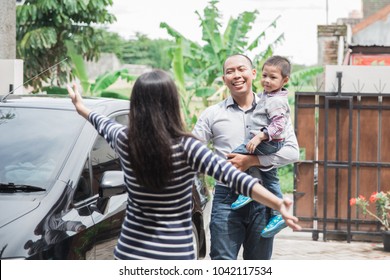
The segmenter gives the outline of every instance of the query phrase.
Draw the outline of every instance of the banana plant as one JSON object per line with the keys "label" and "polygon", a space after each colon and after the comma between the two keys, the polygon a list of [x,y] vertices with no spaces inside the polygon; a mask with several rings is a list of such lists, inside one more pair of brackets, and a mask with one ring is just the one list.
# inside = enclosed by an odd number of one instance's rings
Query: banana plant
{"label": "banana plant", "polygon": [[104,73],[96,78],[95,81],[91,82],[88,76],[84,60],[80,54],[78,54],[75,48],[72,43],[68,41],[66,44],[68,51],[68,55],[72,61],[73,67],[72,69],[75,76],[79,79],[84,95],[89,96],[109,97],[123,99],[128,99],[129,97],[122,94],[113,90],[107,90],[109,86],[113,84],[120,78],[129,82],[136,80],[136,76],[130,75],[127,69],[122,69]]}
{"label": "banana plant", "polygon": [[[293,87],[297,91],[301,90],[303,86],[308,85],[312,85],[313,79],[319,74],[323,73],[324,69],[322,66],[314,66],[312,67],[306,68],[296,71],[293,72],[290,76],[290,82]],[[319,90],[318,88],[314,90]]]}
{"label": "banana plant", "polygon": [[227,95],[227,91],[223,84],[221,77],[223,74],[223,64],[226,58],[231,55],[237,53],[246,53],[251,52],[255,53],[255,57],[254,64],[266,55],[272,55],[272,51],[276,45],[280,43],[283,39],[283,33],[279,36],[265,48],[266,52],[259,51],[263,39],[268,30],[276,26],[277,18],[264,30],[257,35],[253,41],[249,41],[248,34],[253,29],[255,21],[259,13],[256,11],[250,12],[246,11],[240,14],[235,18],[230,18],[226,28],[222,33],[221,28],[221,15],[217,7],[219,1],[215,0],[211,0],[203,11],[203,16],[196,10],[202,30],[202,39],[205,43],[203,46],[195,42],[188,39],[165,22],[160,23],[160,27],[166,29],[169,35],[175,39],[176,45],[168,53],[172,60],[172,70],[176,81],[179,87],[182,99],[183,110],[185,113],[186,121],[190,128],[196,122],[196,118],[195,114],[190,112],[189,105],[194,97],[201,98],[205,107],[209,105],[208,97],[209,98],[218,92],[222,97]]}

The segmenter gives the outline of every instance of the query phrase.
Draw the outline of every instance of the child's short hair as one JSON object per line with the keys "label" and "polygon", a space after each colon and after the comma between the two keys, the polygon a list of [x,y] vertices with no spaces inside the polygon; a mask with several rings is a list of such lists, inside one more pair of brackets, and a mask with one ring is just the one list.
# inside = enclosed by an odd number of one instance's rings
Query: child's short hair
{"label": "child's short hair", "polygon": [[284,78],[290,76],[291,70],[291,64],[289,60],[287,58],[280,56],[275,55],[270,57],[264,62],[263,66],[262,70],[263,69],[265,65],[274,66],[278,67],[281,71],[282,77]]}

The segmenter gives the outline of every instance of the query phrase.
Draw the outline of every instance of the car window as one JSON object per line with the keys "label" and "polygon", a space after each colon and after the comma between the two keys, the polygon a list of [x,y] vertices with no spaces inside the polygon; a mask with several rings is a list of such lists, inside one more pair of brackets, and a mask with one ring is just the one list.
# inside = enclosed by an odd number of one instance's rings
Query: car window
{"label": "car window", "polygon": [[[93,195],[98,194],[99,186],[99,182],[102,176],[105,171],[114,170],[121,170],[119,159],[115,151],[111,148],[103,137],[98,136],[91,150],[90,155],[86,162],[78,184],[77,189],[75,196],[75,202]],[[113,117],[117,122],[126,125],[128,124],[128,114],[121,114]]]}
{"label": "car window", "polygon": [[84,122],[80,121],[80,117],[72,111],[46,109],[1,107],[0,112],[0,183],[10,183],[31,185],[41,187],[46,189],[50,187],[57,176],[58,172],[78,135]]}

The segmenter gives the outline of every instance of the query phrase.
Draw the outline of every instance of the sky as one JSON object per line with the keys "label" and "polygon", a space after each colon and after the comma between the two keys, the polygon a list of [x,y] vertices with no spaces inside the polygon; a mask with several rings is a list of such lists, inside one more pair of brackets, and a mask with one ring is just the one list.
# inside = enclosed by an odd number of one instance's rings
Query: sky
{"label": "sky", "polygon": [[[248,38],[253,39],[263,31],[272,22],[279,16],[276,27],[268,32],[264,45],[284,32],[284,41],[275,49],[274,54],[286,56],[295,64],[313,65],[317,63],[317,25],[332,24],[339,18],[348,17],[350,12],[354,10],[361,11],[361,0],[220,0],[217,7],[222,15],[221,22],[222,26],[220,30],[223,32],[230,17],[236,18],[239,14],[245,11],[251,12],[255,10],[259,12],[251,33]],[[116,22],[108,26],[108,30],[116,32],[126,39],[132,39],[137,32],[147,35],[150,39],[171,39],[166,30],[159,27],[161,22],[165,22],[178,31],[187,38],[202,44],[200,21],[195,11],[199,12],[203,17],[203,10],[210,0],[113,0],[113,6],[109,9],[117,18]]]}

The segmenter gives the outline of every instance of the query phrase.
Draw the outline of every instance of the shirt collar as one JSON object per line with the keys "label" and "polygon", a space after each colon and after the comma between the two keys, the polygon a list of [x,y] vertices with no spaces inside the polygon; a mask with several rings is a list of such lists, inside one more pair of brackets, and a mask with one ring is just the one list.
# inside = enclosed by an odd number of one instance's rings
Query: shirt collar
{"label": "shirt collar", "polygon": [[[235,101],[231,95],[227,98],[226,103],[226,108],[228,108],[232,106],[234,106],[238,107],[237,103]],[[252,92],[252,93],[254,97],[253,101],[252,102],[252,107],[253,109],[256,105],[259,99],[259,98],[256,94]]]}
{"label": "shirt collar", "polygon": [[283,87],[283,89],[282,87],[279,91],[270,93],[264,91],[263,93],[267,95],[267,96],[274,95],[272,96],[277,95],[286,95],[288,94],[288,90],[287,89]]}

